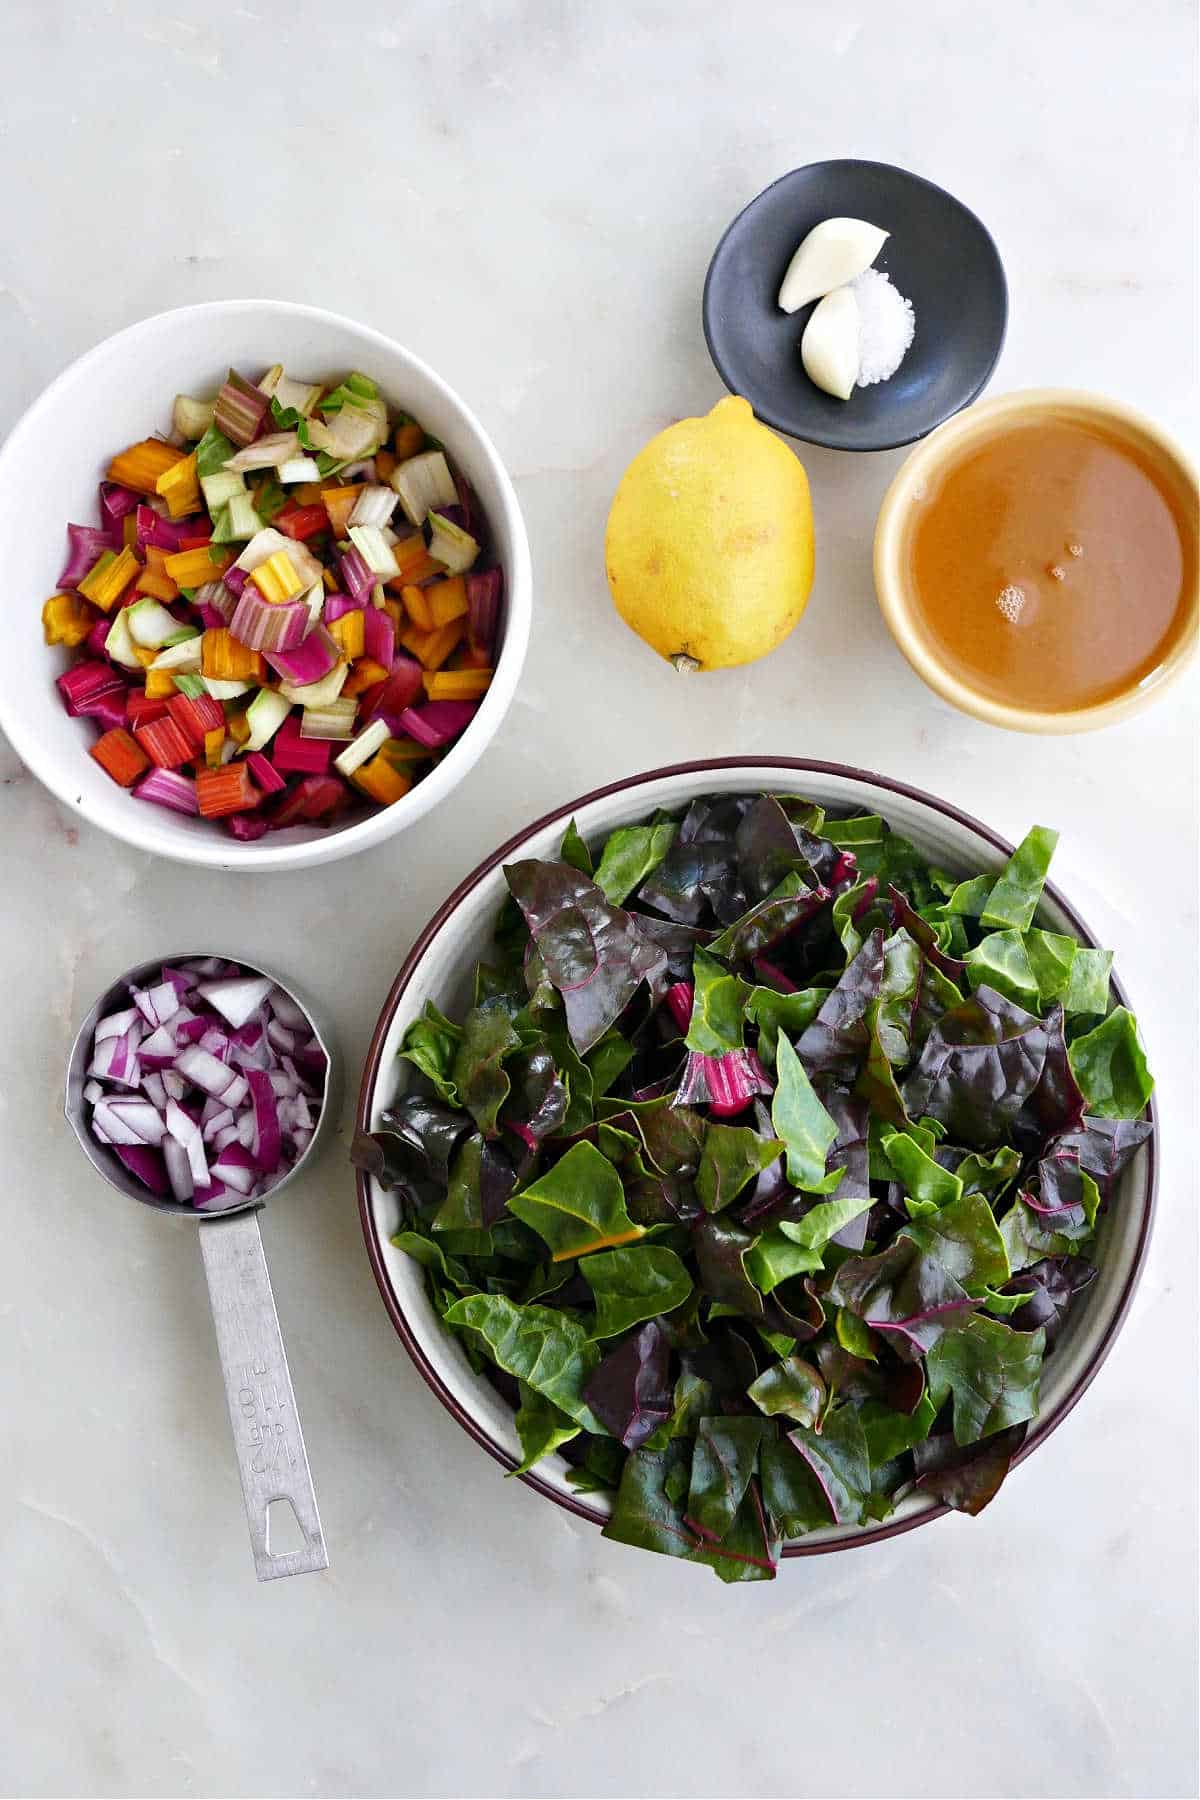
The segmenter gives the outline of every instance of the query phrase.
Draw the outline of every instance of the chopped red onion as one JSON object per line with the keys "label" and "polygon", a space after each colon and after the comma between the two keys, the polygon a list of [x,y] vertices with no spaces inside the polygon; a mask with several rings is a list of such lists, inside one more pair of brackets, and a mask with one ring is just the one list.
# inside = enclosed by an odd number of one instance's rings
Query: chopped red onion
{"label": "chopped red onion", "polygon": [[220,958],[207,956],[161,967],[159,978],[128,992],[133,1004],[104,1016],[95,1030],[83,1096],[92,1132],[148,1190],[200,1211],[234,1207],[259,1197],[285,1177],[313,1138],[325,1057],[303,1008],[267,978]]}
{"label": "chopped red onion", "polygon": [[244,1026],[271,991],[273,985],[267,977],[239,977],[202,981],[198,987],[199,994],[235,1028]]}
{"label": "chopped red onion", "polygon": [[248,1091],[244,1077],[236,1073],[209,1051],[198,1045],[191,1045],[178,1053],[175,1065],[184,1076],[205,1092],[225,1101],[230,1108],[238,1105]]}
{"label": "chopped red onion", "polygon": [[180,1004],[178,990],[172,982],[162,982],[154,987],[142,990],[134,989],[133,994],[136,1006],[152,1030],[165,1025],[178,1011]]}
{"label": "chopped red onion", "polygon": [[168,1180],[173,1196],[178,1202],[190,1202],[196,1188],[187,1151],[172,1135],[163,1139],[162,1152]]}

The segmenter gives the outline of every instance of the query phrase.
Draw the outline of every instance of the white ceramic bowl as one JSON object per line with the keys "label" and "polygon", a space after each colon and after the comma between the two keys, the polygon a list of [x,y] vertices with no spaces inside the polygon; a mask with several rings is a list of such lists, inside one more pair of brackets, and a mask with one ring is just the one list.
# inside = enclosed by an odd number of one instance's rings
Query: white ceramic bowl
{"label": "white ceramic bowl", "polygon": [[[487,952],[497,908],[507,892],[501,866],[517,857],[555,856],[566,822],[574,816],[585,839],[598,839],[661,808],[677,811],[702,794],[769,791],[799,793],[823,803],[855,805],[879,813],[949,871],[969,874],[1000,867],[1013,847],[973,818],[939,799],[887,778],[838,765],[781,758],[734,758],[658,770],[602,789],[550,813],[508,841],[462,882],[418,938],[394,983],[376,1028],[363,1077],[357,1119],[358,1130],[377,1129],[383,1109],[404,1089],[406,1066],[395,1059],[404,1033],[429,1000],[451,1015],[469,1006],[473,964]],[[1074,1307],[1045,1366],[1039,1414],[1017,1460],[1041,1444],[1081,1397],[1110,1349],[1128,1307],[1148,1246],[1156,1181],[1153,1136],[1124,1170],[1102,1225],[1099,1276]],[[487,1380],[473,1372],[457,1339],[444,1329],[426,1296],[421,1268],[389,1242],[399,1215],[396,1197],[360,1172],[360,1210],[368,1252],[387,1311],[421,1374],[458,1422],[509,1470],[521,1455],[511,1412]],[[896,1535],[948,1510],[924,1497],[909,1497],[885,1524],[866,1528],[829,1527],[788,1546],[784,1554],[804,1555],[848,1548]],[[523,1479],[549,1498],[599,1525],[609,1516],[605,1495],[579,1496],[566,1484],[567,1463],[553,1455]],[[1038,922],[1092,945],[1092,935],[1060,894],[1048,885]]]}
{"label": "white ceramic bowl", "polygon": [[[135,847],[193,864],[243,871],[295,869],[368,849],[417,820],[449,795],[485,750],[512,700],[524,661],[531,617],[531,570],[526,530],[513,486],[485,430],[465,404],[423,361],[377,331],[322,310],[279,300],[218,301],[159,314],[110,337],[67,368],[28,409],[0,450],[0,538],[6,559],[6,594],[12,618],[8,674],[0,689],[0,725],[21,758],[63,804]],[[53,682],[72,656],[44,645],[38,615],[66,555],[66,523],[96,523],[97,487],[112,453],[156,431],[169,430],[175,393],[213,393],[231,365],[254,377],[277,361],[294,374],[332,380],[357,367],[377,380],[390,405],[410,413],[443,442],[480,497],[504,575],[505,608],[502,645],[492,685],[468,728],[440,762],[401,800],[345,827],[296,826],[249,843],[236,842],[216,824],[135,800],[111,780],[86,752],[96,736],[91,721],[67,717]]]}

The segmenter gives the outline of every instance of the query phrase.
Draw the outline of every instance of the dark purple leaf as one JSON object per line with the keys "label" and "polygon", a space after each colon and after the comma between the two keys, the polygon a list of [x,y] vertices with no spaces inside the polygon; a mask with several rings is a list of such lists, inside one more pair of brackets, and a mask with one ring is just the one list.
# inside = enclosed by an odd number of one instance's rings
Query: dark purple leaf
{"label": "dark purple leaf", "polygon": [[651,1319],[602,1359],[585,1386],[584,1399],[596,1416],[627,1450],[637,1450],[660,1424],[670,1417],[673,1407],[673,1393],[669,1378],[670,1342],[659,1321]]}
{"label": "dark purple leaf", "polygon": [[975,1516],[994,1498],[1027,1434],[1028,1423],[1020,1423],[969,1446],[959,1446],[951,1433],[943,1433],[915,1445],[912,1452],[916,1474],[915,1489],[932,1498],[944,1502],[956,1510]]}
{"label": "dark purple leaf", "polygon": [[567,1095],[565,1084],[556,1067],[551,1052],[545,1046],[536,1046],[513,1060],[509,1070],[513,1086],[510,1102],[503,1123],[511,1128],[522,1127],[518,1134],[528,1142],[526,1134],[536,1142],[556,1132],[561,1126],[566,1115]]}
{"label": "dark purple leaf", "polygon": [[957,986],[961,986],[966,976],[967,966],[965,962],[946,953],[939,947],[936,929],[916,912],[905,895],[893,885],[888,888],[892,907],[893,929],[904,928],[921,948],[927,959]]}
{"label": "dark purple leaf", "polygon": [[746,1392],[756,1378],[758,1371],[755,1354],[745,1335],[730,1321],[715,1322],[709,1330],[709,1341],[701,1346],[685,1350],[682,1359],[685,1370],[693,1377],[708,1384],[715,1402],[725,1411],[748,1412],[753,1410]]}
{"label": "dark purple leaf", "polygon": [[1029,1294],[1028,1301],[1006,1317],[1006,1323],[1018,1332],[1028,1332],[1040,1327],[1045,1330],[1047,1347],[1053,1346],[1074,1296],[1085,1289],[1096,1277],[1096,1268],[1082,1257],[1063,1256],[1039,1261],[1012,1278],[1000,1291],[1005,1295]]}
{"label": "dark purple leaf", "polygon": [[1114,1120],[1088,1116],[1083,1119],[1080,1127],[1057,1140],[1054,1149],[1073,1150],[1078,1154],[1080,1167],[1096,1181],[1103,1200],[1107,1197],[1113,1181],[1152,1132],[1153,1127],[1148,1120]]}
{"label": "dark purple leaf", "polygon": [[577,1052],[582,1056],[614,1025],[644,980],[663,973],[667,954],[643,936],[631,914],[611,905],[593,882],[569,865],[528,860],[505,867],[509,888],[520,907],[552,983],[562,996],[570,1035]]}
{"label": "dark purple leaf", "polygon": [[841,1400],[856,1401],[871,1399],[881,1401],[897,1412],[912,1415],[925,1394],[924,1368],[920,1363],[902,1361],[884,1347],[876,1363],[872,1363],[853,1355],[831,1337],[816,1345],[814,1353],[829,1390]]}
{"label": "dark purple leaf", "polygon": [[639,912],[635,916],[639,931],[666,954],[666,976],[673,981],[686,981],[691,979],[693,958],[696,949],[705,947],[714,935],[713,931],[655,917]]}
{"label": "dark purple leaf", "polygon": [[1033,1094],[1031,1105],[1042,1141],[1079,1129],[1086,1105],[1070,1065],[1064,1031],[1064,1008],[1056,1003],[1050,1010],[1045,1021],[1047,1048],[1041,1077]]}
{"label": "dark purple leaf", "polygon": [[902,1237],[874,1256],[851,1258],[840,1265],[829,1288],[830,1298],[838,1305],[846,1306],[886,1338],[899,1356],[917,1363],[947,1331],[962,1327],[978,1305],[935,1257],[921,1250],[912,1240]]}
{"label": "dark purple leaf", "polygon": [[456,1145],[470,1128],[470,1120],[462,1112],[455,1112],[426,1096],[406,1095],[382,1114],[378,1133],[356,1137],[351,1159],[389,1187],[428,1183],[445,1191],[450,1161]]}
{"label": "dark purple leaf", "polygon": [[746,893],[752,902],[762,900],[773,891],[786,876],[801,869],[805,860],[801,855],[795,829],[776,798],[763,794],[754,801],[738,825],[735,842],[739,870]]}
{"label": "dark purple leaf", "polygon": [[796,1044],[797,1051],[810,1076],[827,1075],[848,1085],[852,1082],[867,1053],[869,1037],[868,1008],[878,999],[884,970],[884,933],[878,928],[870,934]]}
{"label": "dark purple leaf", "polygon": [[[838,1199],[868,1198],[870,1193],[867,1136],[870,1112],[866,1098],[823,1083],[818,1090],[819,1097],[839,1130],[828,1155],[827,1168],[831,1171],[840,1167],[846,1171],[836,1191]],[[830,1241],[844,1248],[858,1251],[866,1241],[868,1213],[864,1211],[842,1228]]]}
{"label": "dark purple leaf", "polygon": [[958,1006],[947,1011],[931,1030],[916,1067],[903,1084],[903,1098],[910,1116],[930,1115],[946,1126],[952,1139],[980,1148],[1002,1142],[1026,1101],[1036,1092],[1046,1063],[1049,1035],[1047,1024],[986,985]]}
{"label": "dark purple leaf", "polygon": [[825,887],[809,888],[798,875],[787,876],[773,893],[750,908],[707,946],[710,953],[734,963],[751,962],[820,911],[831,897]]}

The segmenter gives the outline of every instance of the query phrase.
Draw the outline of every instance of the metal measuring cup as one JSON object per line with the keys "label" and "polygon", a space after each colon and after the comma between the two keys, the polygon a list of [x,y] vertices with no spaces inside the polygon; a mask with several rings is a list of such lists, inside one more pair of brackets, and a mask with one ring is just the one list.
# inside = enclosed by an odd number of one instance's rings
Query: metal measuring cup
{"label": "metal measuring cup", "polygon": [[[263,1581],[327,1568],[328,1558],[260,1231],[258,1209],[288,1186],[311,1160],[337,1112],[339,1074],[331,1044],[310,1001],[270,969],[210,950],[167,954],[132,967],[106,989],[81,1024],[69,1057],[64,1112],[90,1164],[125,1197],[197,1223],[257,1577]],[[84,1090],[97,1021],[129,1004],[125,989],[152,985],[162,967],[218,953],[252,975],[266,976],[303,1010],[326,1057],[319,1112],[313,1136],[293,1168],[267,1195],[234,1203],[220,1212],[204,1213],[182,1202],[154,1195],[131,1175],[109,1147],[96,1140],[88,1128]],[[271,1554],[269,1509],[276,1500],[289,1502],[305,1540],[303,1549]]]}

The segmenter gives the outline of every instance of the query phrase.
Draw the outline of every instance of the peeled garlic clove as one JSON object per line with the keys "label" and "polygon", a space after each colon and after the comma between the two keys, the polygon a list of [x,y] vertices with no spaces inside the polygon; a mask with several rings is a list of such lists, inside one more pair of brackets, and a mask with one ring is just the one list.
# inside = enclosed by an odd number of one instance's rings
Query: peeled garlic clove
{"label": "peeled garlic clove", "polygon": [[801,357],[806,372],[815,385],[840,400],[848,399],[857,381],[860,367],[859,336],[859,312],[856,298],[850,287],[842,287],[826,295],[814,309],[801,339]]}
{"label": "peeled garlic clove", "polygon": [[792,258],[779,291],[778,306],[789,313],[851,281],[870,266],[890,234],[874,225],[858,219],[839,217],[826,220],[812,229],[801,243]]}

